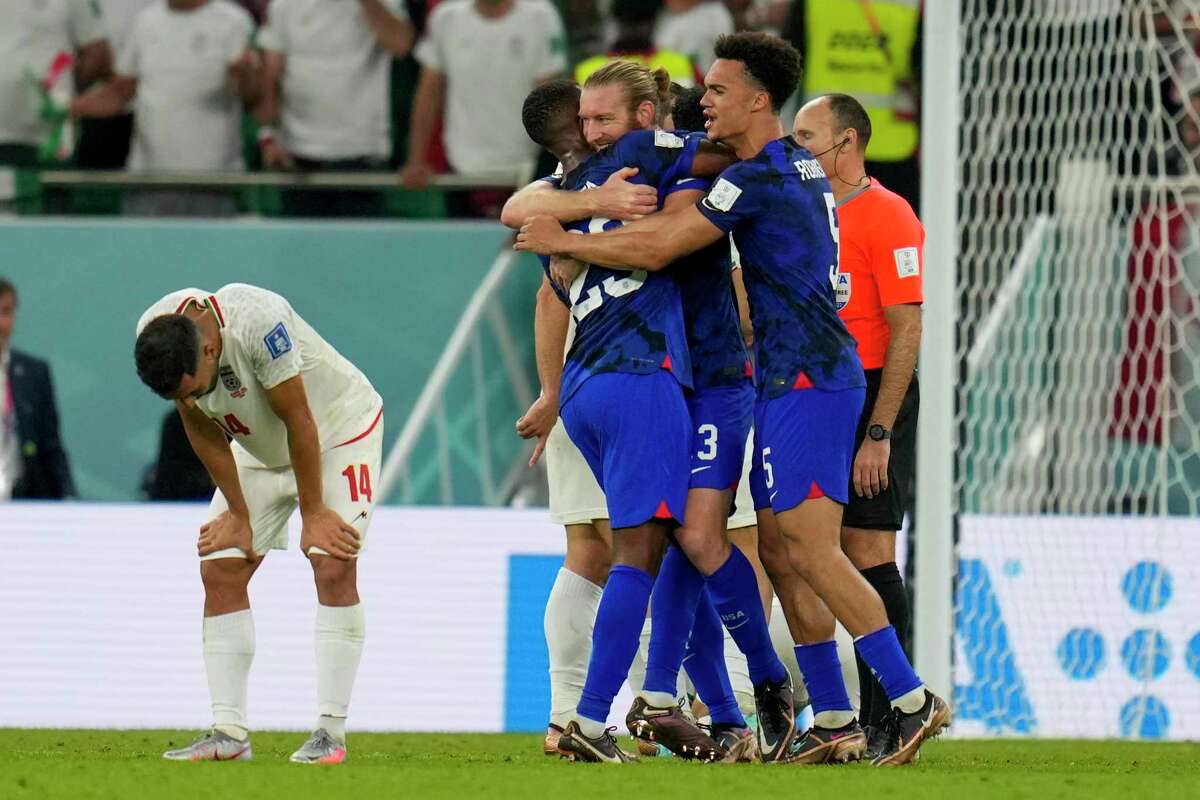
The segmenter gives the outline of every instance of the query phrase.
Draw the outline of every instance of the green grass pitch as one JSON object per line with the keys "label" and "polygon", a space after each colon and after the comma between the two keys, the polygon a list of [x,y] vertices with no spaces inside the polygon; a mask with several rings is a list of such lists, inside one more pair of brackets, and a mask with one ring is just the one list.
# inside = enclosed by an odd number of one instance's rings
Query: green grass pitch
{"label": "green grass pitch", "polygon": [[1200,796],[1200,744],[1010,740],[988,741],[937,741],[927,744],[918,765],[882,771],[865,765],[798,767],[752,765],[716,766],[657,759],[621,767],[572,764],[540,755],[540,738],[533,735],[351,734],[350,762],[338,768],[291,765],[286,758],[305,736],[294,733],[255,733],[255,760],[247,763],[185,764],[162,762],[160,751],[190,741],[192,733],[165,731],[4,730],[0,731],[0,799],[17,800],[28,798],[153,798],[223,800],[250,798],[293,800],[310,797],[368,800],[376,798],[519,798],[523,800],[668,798],[750,800],[806,796],[855,800],[944,797],[958,800],[1081,797],[1091,800],[1168,800]]}

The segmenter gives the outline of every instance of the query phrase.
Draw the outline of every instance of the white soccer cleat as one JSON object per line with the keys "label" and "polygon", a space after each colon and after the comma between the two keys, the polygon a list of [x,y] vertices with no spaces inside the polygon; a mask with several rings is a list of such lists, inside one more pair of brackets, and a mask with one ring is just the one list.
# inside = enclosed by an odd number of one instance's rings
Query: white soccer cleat
{"label": "white soccer cleat", "polygon": [[294,763],[311,764],[339,764],[345,761],[347,757],[347,750],[345,744],[334,739],[323,727],[316,730],[305,744],[290,757],[290,761]]}
{"label": "white soccer cleat", "polygon": [[167,751],[163,755],[163,759],[179,761],[218,761],[249,760],[253,758],[249,739],[239,740],[214,728],[201,734],[187,747]]}

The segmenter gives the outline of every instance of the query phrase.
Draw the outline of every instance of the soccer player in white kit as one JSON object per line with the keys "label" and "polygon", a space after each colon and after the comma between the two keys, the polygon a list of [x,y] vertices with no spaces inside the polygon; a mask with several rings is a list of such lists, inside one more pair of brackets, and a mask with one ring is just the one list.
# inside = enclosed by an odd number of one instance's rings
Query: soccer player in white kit
{"label": "soccer player in white kit", "polygon": [[247,680],[256,642],[247,586],[267,550],[288,547],[287,521],[298,505],[302,518],[300,548],[312,565],[317,591],[316,641],[318,720],[311,738],[290,757],[295,763],[340,763],[346,759],[345,720],[364,641],[364,617],[356,586],[356,564],[374,508],[372,486],[380,468],[383,430],[381,398],[363,374],[335,350],[276,293],[245,284],[231,284],[213,293],[191,288],[171,293],[151,306],[138,321],[135,357],[139,378],[157,394],[176,403],[191,445],[218,487],[197,543],[204,589],[203,652],[213,711],[213,725],[189,746],[163,754],[171,760],[247,760],[251,755],[246,709]]}

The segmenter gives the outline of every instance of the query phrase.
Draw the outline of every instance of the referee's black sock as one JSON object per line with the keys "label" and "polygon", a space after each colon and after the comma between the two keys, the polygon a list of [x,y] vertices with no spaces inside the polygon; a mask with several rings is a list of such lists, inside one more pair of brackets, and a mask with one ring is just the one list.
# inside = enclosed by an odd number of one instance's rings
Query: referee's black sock
{"label": "referee's black sock", "polygon": [[[894,561],[859,571],[879,595],[884,605],[889,623],[893,626],[901,643],[907,645],[909,630],[909,602],[903,579]],[[879,726],[892,706],[880,683],[856,651],[856,657],[860,683],[860,724]]]}

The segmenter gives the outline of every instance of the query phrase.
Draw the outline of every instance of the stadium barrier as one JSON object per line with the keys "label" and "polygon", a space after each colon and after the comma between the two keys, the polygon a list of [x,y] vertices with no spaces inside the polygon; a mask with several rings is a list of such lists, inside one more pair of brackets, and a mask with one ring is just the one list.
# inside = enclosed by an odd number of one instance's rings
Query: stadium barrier
{"label": "stadium barrier", "polygon": [[[508,231],[494,222],[319,222],[0,219],[0,273],[17,284],[21,302],[13,346],[47,359],[53,370],[63,434],[81,498],[92,500],[135,500],[142,473],[157,453],[160,420],[170,407],[139,384],[132,364],[133,326],[146,307],[166,293],[189,285],[212,290],[230,282],[248,282],[282,293],[308,322],[369,377],[384,399],[389,442],[399,433],[462,317],[501,253],[508,253]],[[464,506],[486,502],[481,450],[475,419],[484,400],[489,426],[486,451],[498,489],[528,446],[514,435],[512,423],[526,408],[526,394],[511,391],[513,371],[533,374],[532,310],[542,272],[532,255],[505,262],[504,280],[487,297],[483,328],[473,338],[464,369],[452,372],[441,396],[453,477],[444,477],[435,430],[416,437],[407,467],[406,502],[440,504],[449,479],[453,502]]]}
{"label": "stadium barrier", "polygon": [[[968,516],[961,521],[954,736],[1200,739],[1200,570],[1200,522],[1186,519],[1131,521],[1096,518]],[[13,571],[0,585],[1,684],[12,688],[0,703],[0,727],[197,728],[209,720],[201,651],[201,589],[194,554],[194,536],[206,509],[197,504],[15,504],[4,508],[0,534],[9,551],[35,553],[40,567]],[[381,507],[376,512],[359,572],[369,634],[351,712],[351,729],[393,731],[537,731],[545,725],[550,693],[541,615],[563,555],[563,536],[543,510]],[[250,682],[249,720],[258,729],[304,729],[312,724],[315,684],[312,650],[315,595],[308,566],[295,549],[271,553],[252,584],[258,645]],[[628,707],[627,688],[614,704],[613,725]],[[292,521],[293,547],[299,538],[298,518]],[[1077,554],[1086,548],[1098,556],[1084,561]]]}

